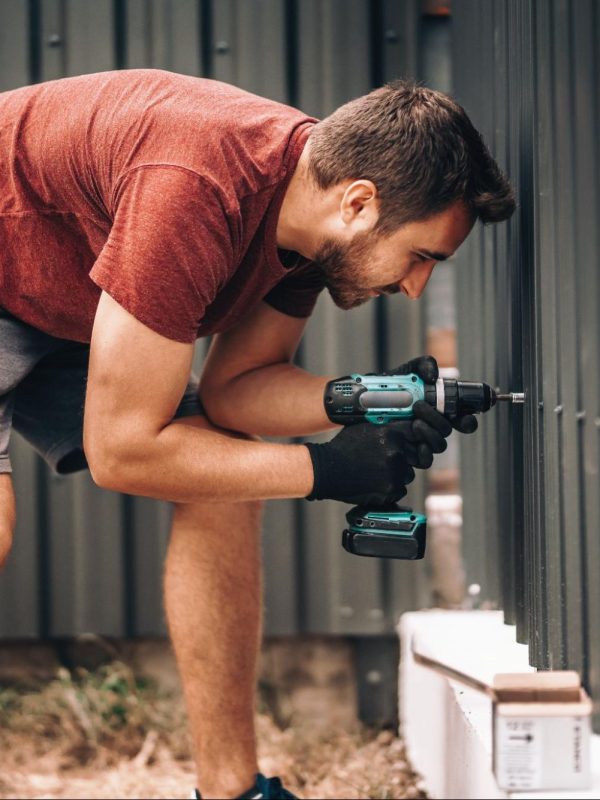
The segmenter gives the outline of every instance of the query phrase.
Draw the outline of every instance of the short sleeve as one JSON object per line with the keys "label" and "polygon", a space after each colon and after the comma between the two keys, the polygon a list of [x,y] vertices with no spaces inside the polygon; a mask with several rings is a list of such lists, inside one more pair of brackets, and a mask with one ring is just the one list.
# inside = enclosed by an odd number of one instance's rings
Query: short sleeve
{"label": "short sleeve", "polygon": [[319,295],[324,287],[324,276],[321,270],[312,261],[305,265],[292,270],[264,297],[264,301],[279,311],[290,316],[301,318],[310,317]]}
{"label": "short sleeve", "polygon": [[108,238],[90,273],[91,279],[118,302],[121,306],[148,327],[167,338],[186,343],[194,342],[205,311],[234,271],[234,244],[228,218],[214,188],[196,173],[179,167],[146,165],[127,172],[118,186],[113,204],[114,221]]}

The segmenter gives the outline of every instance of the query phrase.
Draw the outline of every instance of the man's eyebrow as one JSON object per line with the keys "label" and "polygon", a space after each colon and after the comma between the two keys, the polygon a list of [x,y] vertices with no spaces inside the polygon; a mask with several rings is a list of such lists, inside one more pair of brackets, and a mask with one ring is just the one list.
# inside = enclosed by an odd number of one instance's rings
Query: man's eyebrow
{"label": "man's eyebrow", "polygon": [[447,254],[429,251],[430,250],[420,248],[415,251],[418,255],[422,255],[428,258],[438,261],[444,261],[451,257],[452,254]]}

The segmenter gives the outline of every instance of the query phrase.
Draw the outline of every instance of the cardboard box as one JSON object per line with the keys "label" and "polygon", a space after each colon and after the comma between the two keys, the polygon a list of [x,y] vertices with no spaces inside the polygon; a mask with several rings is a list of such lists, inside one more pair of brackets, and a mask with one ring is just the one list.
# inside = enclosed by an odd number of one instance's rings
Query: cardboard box
{"label": "cardboard box", "polygon": [[590,758],[592,702],[582,687],[577,673],[570,671],[549,671],[530,673],[497,674],[489,684],[420,653],[413,642],[413,655],[416,662],[488,695],[492,703],[493,772],[500,788],[507,791],[552,791],[590,788],[592,782]]}

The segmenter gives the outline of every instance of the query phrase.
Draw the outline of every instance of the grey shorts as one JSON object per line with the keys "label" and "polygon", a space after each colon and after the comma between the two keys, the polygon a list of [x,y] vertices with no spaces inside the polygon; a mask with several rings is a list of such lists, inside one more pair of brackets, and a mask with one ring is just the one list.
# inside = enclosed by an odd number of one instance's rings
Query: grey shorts
{"label": "grey shorts", "polygon": [[[82,443],[83,427],[83,414],[89,355],[89,345],[56,338],[42,332],[15,318],[0,307],[0,473],[12,472],[8,450],[10,435],[13,428],[22,435],[57,473],[65,474],[88,468]],[[197,394],[198,380],[192,375],[175,416],[177,418],[204,414]]]}

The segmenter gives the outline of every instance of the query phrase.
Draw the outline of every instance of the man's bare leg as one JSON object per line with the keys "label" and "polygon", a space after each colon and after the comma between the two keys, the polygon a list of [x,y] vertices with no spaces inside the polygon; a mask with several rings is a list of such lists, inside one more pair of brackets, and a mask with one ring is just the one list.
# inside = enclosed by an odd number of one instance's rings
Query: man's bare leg
{"label": "man's bare leg", "polygon": [[254,716],[257,662],[261,630],[262,596],[260,546],[260,503],[207,504],[176,504],[165,572],[165,605],[170,632],[183,685],[198,772],[198,788],[204,798],[234,797],[253,785],[257,767]]}
{"label": "man's bare leg", "polygon": [[6,560],[11,549],[16,518],[16,507],[11,475],[6,472],[0,475],[0,569],[2,568]]}

